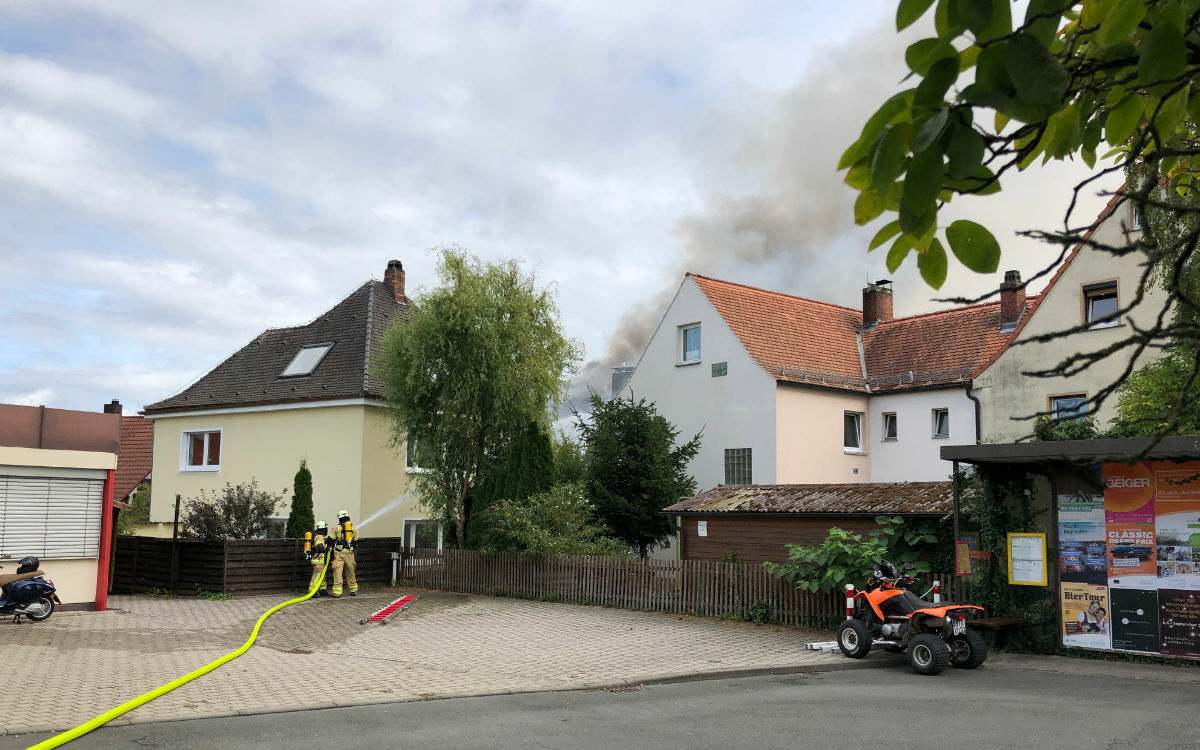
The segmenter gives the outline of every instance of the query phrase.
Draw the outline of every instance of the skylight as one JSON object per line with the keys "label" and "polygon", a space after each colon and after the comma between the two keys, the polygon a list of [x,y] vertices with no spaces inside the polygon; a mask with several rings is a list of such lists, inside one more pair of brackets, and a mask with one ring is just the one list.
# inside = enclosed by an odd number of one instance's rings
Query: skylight
{"label": "skylight", "polygon": [[334,343],[325,343],[321,344],[303,346],[281,374],[281,378],[297,377],[310,375],[332,347]]}

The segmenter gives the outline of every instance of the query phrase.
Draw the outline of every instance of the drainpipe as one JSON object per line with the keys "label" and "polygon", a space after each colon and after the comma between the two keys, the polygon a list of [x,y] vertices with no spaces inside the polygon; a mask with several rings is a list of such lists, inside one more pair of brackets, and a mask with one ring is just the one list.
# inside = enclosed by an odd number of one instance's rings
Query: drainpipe
{"label": "drainpipe", "polygon": [[981,403],[978,397],[972,394],[974,383],[973,378],[969,378],[966,385],[966,395],[974,404],[974,414],[976,435],[975,442],[978,445],[981,441]]}
{"label": "drainpipe", "polygon": [[113,499],[115,478],[115,470],[109,469],[107,473],[103,491],[103,499],[101,507],[101,521],[97,568],[97,578],[94,610],[100,612],[107,610],[107,595],[109,579],[109,566],[112,532]]}

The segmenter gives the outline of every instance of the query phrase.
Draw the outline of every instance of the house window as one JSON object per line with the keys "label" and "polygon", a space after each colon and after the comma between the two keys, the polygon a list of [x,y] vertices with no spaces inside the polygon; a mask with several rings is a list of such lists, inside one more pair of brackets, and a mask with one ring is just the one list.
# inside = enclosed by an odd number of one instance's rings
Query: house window
{"label": "house window", "polygon": [[680,332],[681,355],[680,362],[687,363],[699,362],[701,358],[701,326],[697,324],[681,327]]}
{"label": "house window", "polygon": [[182,443],[181,470],[188,471],[216,471],[220,469],[221,449],[221,430],[205,430],[182,432]]}
{"label": "house window", "polygon": [[1082,394],[1073,394],[1071,395],[1055,396],[1050,398],[1050,407],[1056,421],[1075,421],[1087,414],[1086,395]]}
{"label": "house window", "polygon": [[752,448],[741,448],[739,449],[724,449],[725,485],[747,485],[752,484]]}
{"label": "house window", "polygon": [[883,428],[882,433],[884,441],[893,441],[897,439],[897,418],[895,413],[883,413]]}
{"label": "house window", "polygon": [[1120,323],[1116,315],[1119,306],[1118,301],[1117,285],[1115,281],[1086,285],[1083,288],[1085,322],[1089,328],[1095,329],[1115,326]]}
{"label": "house window", "polygon": [[432,520],[420,519],[410,520],[406,519],[404,523],[403,536],[405,545],[410,548],[435,549],[442,549],[442,528],[439,522]]}
{"label": "house window", "polygon": [[1143,230],[1143,216],[1142,207],[1134,203],[1131,207],[1131,230]]}
{"label": "house window", "polygon": [[948,409],[932,409],[932,438],[949,438],[949,426]]}
{"label": "house window", "polygon": [[104,514],[104,480],[99,478],[76,478],[48,476],[0,475],[0,527],[5,531],[0,537],[0,558],[16,559],[30,554],[44,559],[79,558],[95,558],[99,555],[101,518]]}
{"label": "house window", "polygon": [[713,363],[711,369],[712,377],[721,377],[726,376],[728,371],[727,362]]}
{"label": "house window", "polygon": [[861,431],[861,413],[846,412],[844,415],[844,450],[847,452],[861,452],[862,448]]}
{"label": "house window", "polygon": [[303,377],[310,375],[332,347],[333,343],[327,343],[305,346],[301,348],[281,374],[280,378]]}
{"label": "house window", "polygon": [[420,472],[425,470],[427,465],[423,460],[423,457],[427,457],[429,454],[427,441],[418,439],[406,441],[405,450],[405,458],[406,470],[410,472]]}

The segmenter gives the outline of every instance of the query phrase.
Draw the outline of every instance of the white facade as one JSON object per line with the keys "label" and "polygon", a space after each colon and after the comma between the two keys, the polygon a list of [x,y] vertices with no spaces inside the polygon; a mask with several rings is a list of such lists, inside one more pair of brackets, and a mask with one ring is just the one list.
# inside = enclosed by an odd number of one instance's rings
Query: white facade
{"label": "white facade", "polygon": [[[776,410],[775,379],[756,363],[691,276],[686,277],[621,394],[654,402],[658,413],[673,423],[678,431],[677,442],[684,442],[702,430],[700,451],[690,467],[700,492],[725,482],[725,449],[750,449],[753,484],[776,483]],[[700,355],[697,361],[684,363],[683,330],[698,323],[700,327]]]}
{"label": "white facade", "polygon": [[[976,443],[976,404],[967,397],[965,386],[958,385],[951,388],[929,389],[871,395],[869,402],[870,439],[866,447],[870,453],[870,482],[926,481],[945,481],[950,475],[950,465],[940,459],[940,447],[948,445],[972,445]],[[935,436],[935,410],[946,409],[949,429],[946,437]],[[884,437],[884,414],[895,415],[896,438],[892,439]]]}

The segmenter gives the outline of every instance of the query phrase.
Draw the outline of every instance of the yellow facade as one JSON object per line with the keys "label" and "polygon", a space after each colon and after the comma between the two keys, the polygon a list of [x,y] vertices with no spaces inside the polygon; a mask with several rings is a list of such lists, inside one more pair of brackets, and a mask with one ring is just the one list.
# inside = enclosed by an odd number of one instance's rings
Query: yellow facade
{"label": "yellow facade", "polygon": [[[390,419],[383,407],[361,403],[269,408],[155,417],[150,524],[165,523],[170,530],[176,493],[185,501],[207,490],[220,490],[226,483],[234,485],[256,479],[261,489],[285,497],[277,513],[282,516],[289,514],[293,480],[301,459],[305,458],[313,477],[314,518],[336,524],[336,511],[345,507],[357,525],[398,498],[409,494],[398,506],[369,523],[363,536],[400,536],[403,517],[419,517],[410,475],[405,472],[403,452],[390,447]],[[183,469],[184,432],[221,430],[220,466],[215,472]]]}
{"label": "yellow facade", "polygon": [[[871,443],[867,414],[868,408],[866,396],[862,394],[784,385],[776,386],[776,483],[853,483],[870,481],[870,465],[867,451]],[[844,447],[844,416],[847,412],[860,414],[862,452],[847,452]]]}

